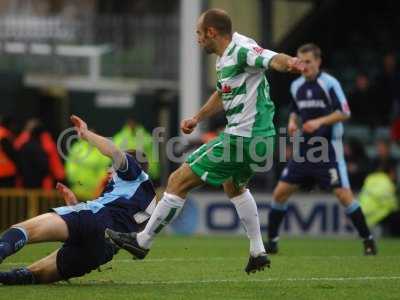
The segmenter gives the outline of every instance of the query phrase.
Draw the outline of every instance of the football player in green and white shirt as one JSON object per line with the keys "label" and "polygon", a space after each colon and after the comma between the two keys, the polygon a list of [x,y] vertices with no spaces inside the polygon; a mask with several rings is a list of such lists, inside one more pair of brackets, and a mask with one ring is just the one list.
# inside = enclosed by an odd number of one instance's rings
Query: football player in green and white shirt
{"label": "football player in green and white shirt", "polygon": [[198,123],[224,109],[228,122],[227,127],[221,135],[209,143],[202,146],[190,155],[186,162],[177,170],[170,175],[166,191],[143,231],[139,233],[124,234],[108,230],[108,235],[116,244],[132,253],[136,258],[143,259],[147,254],[156,235],[177,216],[184,204],[188,192],[204,183],[216,186],[222,186],[235,207],[250,241],[250,257],[245,270],[248,274],[261,270],[270,265],[262,240],[256,203],[246,185],[254,173],[256,168],[264,165],[266,160],[272,155],[275,131],[273,123],[274,107],[269,94],[269,86],[264,74],[265,70],[270,68],[282,72],[302,72],[303,64],[299,59],[260,48],[255,41],[237,33],[232,33],[232,23],[227,13],[218,9],[210,9],[202,14],[199,19],[197,29],[198,43],[208,53],[214,53],[218,55],[216,66],[218,80],[216,90],[196,115],[181,122],[181,130],[186,134],[190,134]]}

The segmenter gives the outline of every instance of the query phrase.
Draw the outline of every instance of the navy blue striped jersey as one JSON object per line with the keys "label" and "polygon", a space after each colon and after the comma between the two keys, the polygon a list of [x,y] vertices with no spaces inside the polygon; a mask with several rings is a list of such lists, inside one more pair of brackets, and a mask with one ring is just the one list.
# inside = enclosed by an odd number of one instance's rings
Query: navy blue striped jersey
{"label": "navy blue striped jersey", "polygon": [[[338,80],[325,72],[320,72],[315,80],[310,81],[306,80],[303,76],[292,82],[290,91],[292,96],[291,111],[297,114],[301,119],[303,123],[316,118],[328,115],[336,111],[340,111],[346,114],[350,115],[350,110],[344,93]],[[313,136],[318,136],[325,137],[329,140],[342,138],[343,132],[343,127],[342,123],[338,123],[328,126],[322,126],[315,132],[311,134],[302,133],[306,141]]]}
{"label": "navy blue striped jersey", "polygon": [[133,217],[139,212],[144,212],[153,201],[155,204],[155,196],[156,194],[152,183],[147,173],[143,171],[137,161],[133,157],[126,153],[126,161],[125,168],[121,170],[117,170],[114,174],[112,178],[104,189],[100,197],[92,201],[86,202],[87,206],[95,213],[104,207],[107,207],[112,213],[115,221],[128,224],[133,221]]}

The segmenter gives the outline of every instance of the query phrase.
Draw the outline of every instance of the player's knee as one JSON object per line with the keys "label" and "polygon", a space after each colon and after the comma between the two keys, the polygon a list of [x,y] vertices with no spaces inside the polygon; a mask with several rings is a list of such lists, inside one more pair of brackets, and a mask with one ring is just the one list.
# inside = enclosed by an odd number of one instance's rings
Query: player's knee
{"label": "player's knee", "polygon": [[287,201],[289,196],[288,193],[285,192],[285,190],[277,188],[276,188],[273,193],[273,200],[280,203],[283,203]]}
{"label": "player's knee", "polygon": [[228,182],[230,183],[224,183],[223,187],[226,194],[229,198],[233,198],[242,195],[246,190],[246,188],[244,187],[238,187],[232,183]]}
{"label": "player's knee", "polygon": [[197,179],[189,167],[183,165],[169,176],[166,192],[170,193],[175,194],[185,199],[186,194],[195,186],[197,185]]}
{"label": "player's knee", "polygon": [[180,173],[181,173],[179,169],[177,170],[176,170],[172,173],[170,175],[168,179],[167,187],[170,189],[175,190],[175,189],[183,184],[183,179]]}
{"label": "player's knee", "polygon": [[341,203],[346,206],[350,204],[353,200],[353,195],[350,189],[344,188],[339,188],[334,191],[336,196]]}

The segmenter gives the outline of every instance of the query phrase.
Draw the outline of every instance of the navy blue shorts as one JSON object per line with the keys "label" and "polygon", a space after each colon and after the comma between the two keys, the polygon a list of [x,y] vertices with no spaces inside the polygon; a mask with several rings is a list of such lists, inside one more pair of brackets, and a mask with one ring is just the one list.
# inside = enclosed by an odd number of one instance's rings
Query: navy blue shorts
{"label": "navy blue shorts", "polygon": [[69,232],[69,238],[63,245],[58,252],[57,257],[57,266],[60,276],[65,279],[82,276],[96,269],[100,266],[110,261],[117,252],[115,246],[105,239],[104,233],[106,228],[113,228],[113,221],[110,213],[107,208],[103,208],[99,211],[95,213],[90,210],[82,210],[76,209],[76,206],[67,206],[53,209],[67,224]]}
{"label": "navy blue shorts", "polygon": [[294,160],[290,160],[281,175],[280,180],[291,184],[298,185],[303,188],[310,189],[316,185],[317,185],[324,190],[331,190],[337,188],[349,188],[350,186],[345,161],[339,162],[316,163],[306,162],[295,162]]}

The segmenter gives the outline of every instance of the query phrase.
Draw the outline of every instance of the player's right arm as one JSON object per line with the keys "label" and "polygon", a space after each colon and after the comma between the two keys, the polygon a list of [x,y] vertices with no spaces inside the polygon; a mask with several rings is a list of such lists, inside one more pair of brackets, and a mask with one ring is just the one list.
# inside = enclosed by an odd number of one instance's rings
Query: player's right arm
{"label": "player's right arm", "polygon": [[74,115],[72,115],[70,119],[74,125],[79,137],[87,141],[92,145],[98,149],[102,154],[112,159],[114,168],[117,170],[120,169],[124,169],[126,166],[126,157],[125,153],[118,148],[111,140],[97,134],[89,130],[86,123],[80,118]]}
{"label": "player's right arm", "polygon": [[293,136],[298,129],[299,120],[298,116],[299,114],[299,110],[295,98],[296,100],[296,90],[295,85],[296,84],[292,83],[290,89],[291,100],[290,101],[290,111],[288,125],[288,130],[289,136]]}
{"label": "player's right arm", "polygon": [[290,136],[293,136],[298,129],[298,117],[296,113],[292,112],[289,116],[288,127],[288,132]]}
{"label": "player's right arm", "polygon": [[199,122],[214,115],[223,109],[223,105],[222,101],[221,92],[217,90],[210,97],[197,114],[193,117],[188,119],[184,119],[181,123],[181,128],[182,132],[186,134],[190,134],[195,128]]}

